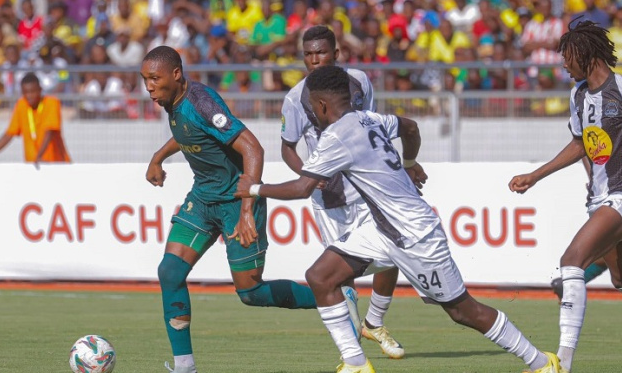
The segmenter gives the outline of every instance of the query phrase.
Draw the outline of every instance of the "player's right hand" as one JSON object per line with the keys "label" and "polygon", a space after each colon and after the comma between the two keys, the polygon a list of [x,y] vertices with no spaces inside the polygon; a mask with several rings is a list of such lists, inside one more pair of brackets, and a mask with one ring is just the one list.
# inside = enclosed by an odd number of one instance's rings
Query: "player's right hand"
{"label": "player's right hand", "polygon": [[147,170],[146,177],[147,181],[153,185],[162,187],[166,178],[166,173],[163,169],[161,164],[157,163],[150,163]]}
{"label": "player's right hand", "polygon": [[511,180],[508,185],[510,190],[517,193],[522,194],[526,192],[527,190],[535,185],[537,181],[531,174],[525,174],[521,175],[514,176]]}

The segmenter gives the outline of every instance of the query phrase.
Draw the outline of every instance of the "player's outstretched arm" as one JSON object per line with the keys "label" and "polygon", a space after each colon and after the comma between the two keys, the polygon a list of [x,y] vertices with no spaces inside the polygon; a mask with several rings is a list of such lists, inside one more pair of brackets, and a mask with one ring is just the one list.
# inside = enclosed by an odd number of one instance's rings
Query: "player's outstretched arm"
{"label": "player's outstretched arm", "polygon": [[256,184],[247,175],[241,175],[237,187],[237,192],[233,195],[239,198],[244,198],[256,196],[284,200],[304,199],[309,197],[320,182],[320,180],[315,179],[305,176],[301,176],[298,180],[293,180],[279,184]]}
{"label": "player's outstretched arm", "polygon": [[181,150],[180,149],[179,146],[175,139],[171,137],[153,156],[148,166],[148,169],[146,173],[146,179],[153,185],[162,187],[164,183],[166,176],[166,172],[162,169],[162,164],[164,160]]}
{"label": "player's outstretched arm", "polygon": [[[251,131],[246,129],[241,132],[231,145],[234,150],[243,156],[243,176],[247,177],[256,184],[260,182],[263,170],[264,156],[264,149]],[[244,198],[241,205],[240,218],[233,232],[228,238],[239,238],[241,245],[245,247],[254,242],[258,236],[253,213],[254,198]]]}
{"label": "player's outstretched arm", "polygon": [[514,176],[508,184],[510,190],[521,194],[526,192],[530,188],[534,186],[538,181],[559,170],[577,162],[586,155],[582,140],[579,138],[573,138],[569,144],[553,159],[531,173]]}

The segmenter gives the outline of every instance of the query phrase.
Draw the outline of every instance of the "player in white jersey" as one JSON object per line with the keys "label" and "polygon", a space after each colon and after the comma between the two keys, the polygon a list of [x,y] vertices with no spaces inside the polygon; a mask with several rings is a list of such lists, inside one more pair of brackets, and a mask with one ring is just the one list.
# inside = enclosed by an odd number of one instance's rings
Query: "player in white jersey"
{"label": "player in white jersey", "polygon": [[603,257],[609,267],[614,285],[620,287],[620,272],[617,245],[622,239],[622,77],[611,70],[617,63],[613,43],[607,38],[608,31],[589,21],[583,21],[578,23],[562,36],[558,49],[564,59],[564,67],[577,83],[571,92],[569,127],[573,137],[569,144],[553,159],[531,173],[513,177],[509,184],[510,190],[519,193],[525,192],[543,178],[578,161],[585,156],[589,158],[591,166],[587,207],[589,218],[576,234],[561,258],[560,268],[563,285],[563,294],[560,306],[560,344],[557,354],[561,361],[562,372],[570,372],[574,355],[583,323],[586,304],[586,288],[583,271],[598,258]]}
{"label": "player in white jersey", "polygon": [[[321,189],[317,189],[312,195],[312,205],[324,247],[328,245],[370,218],[369,210],[359,194],[339,173],[326,182]],[[298,142],[304,138],[309,155],[316,149],[319,136],[319,130],[309,102],[309,91],[305,88],[304,79],[288,92],[283,103],[282,112],[281,148],[282,158],[291,169],[299,174],[303,163],[296,150]],[[371,340],[378,342],[383,352],[391,358],[398,359],[404,357],[404,349],[390,334],[384,324],[384,316],[388,310],[399,273],[398,268],[392,268],[374,276],[369,308],[362,327],[362,335]],[[334,33],[323,24],[309,28],[303,35],[303,46],[304,62],[309,72],[321,66],[335,65],[339,54]],[[358,110],[375,110],[372,84],[364,72],[356,69],[347,69],[350,79],[351,105]],[[358,319],[358,311],[353,310],[353,319]]]}
{"label": "player in white jersey", "polygon": [[[280,184],[252,185],[252,180],[242,175],[236,197],[258,196],[282,199],[296,199],[309,197],[321,181],[341,172],[359,192],[369,206],[373,219],[361,225],[331,244],[306,273],[306,278],[315,295],[321,317],[341,353],[343,361],[336,372],[352,372],[369,373],[374,371],[348,323],[347,305],[339,288],[341,284],[354,278],[396,265],[417,290],[439,303],[454,321],[477,330],[504,349],[523,359],[535,372],[559,373],[559,360],[554,354],[541,352],[533,346],[502,312],[478,302],[468,293],[447,245],[447,239],[439,218],[417,192],[423,168],[415,161],[421,144],[417,123],[406,118],[376,114],[369,111],[354,111],[350,105],[349,76],[344,70],[335,66],[324,66],[313,71],[308,77],[306,83],[310,91],[311,104],[322,132],[316,150],[304,164],[300,178]],[[403,162],[390,141],[399,134],[403,147]]]}

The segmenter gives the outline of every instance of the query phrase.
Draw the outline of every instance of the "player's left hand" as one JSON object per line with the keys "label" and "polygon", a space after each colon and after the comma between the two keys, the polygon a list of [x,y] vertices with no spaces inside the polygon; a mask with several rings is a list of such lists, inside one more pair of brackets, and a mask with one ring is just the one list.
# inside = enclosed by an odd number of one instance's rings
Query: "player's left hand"
{"label": "player's left hand", "polygon": [[[428,176],[423,169],[423,168],[419,163],[415,163],[413,167],[405,168],[405,170],[416,187],[419,189],[423,188],[423,184],[425,184],[428,178]],[[420,193],[421,196],[421,192]]]}
{"label": "player's left hand", "polygon": [[242,213],[233,233],[226,238],[230,239],[234,239],[238,240],[243,247],[249,247],[252,243],[256,241],[258,234],[256,229],[254,217],[253,217],[252,213]]}

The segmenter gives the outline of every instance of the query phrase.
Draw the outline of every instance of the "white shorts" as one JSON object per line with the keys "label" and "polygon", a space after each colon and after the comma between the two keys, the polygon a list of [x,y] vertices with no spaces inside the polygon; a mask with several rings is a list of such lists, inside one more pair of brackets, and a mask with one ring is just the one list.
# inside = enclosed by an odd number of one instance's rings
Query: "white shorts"
{"label": "white shorts", "polygon": [[361,225],[372,218],[368,207],[361,197],[357,200],[345,206],[329,209],[314,209],[315,219],[321,235],[322,243],[325,248],[348,232]]}
{"label": "white shorts", "polygon": [[591,217],[594,212],[599,208],[603,206],[608,206],[614,209],[622,216],[622,194],[616,193],[608,196],[600,202],[587,204],[588,209],[587,211],[590,217]]}
{"label": "white shorts", "polygon": [[445,303],[454,300],[463,294],[466,290],[462,277],[450,253],[446,236],[441,225],[437,225],[430,233],[414,245],[406,249],[400,248],[377,229],[373,221],[367,221],[339,240],[330,245],[348,255],[372,261],[363,275],[379,272],[397,266],[412,285],[420,294],[440,303]]}

